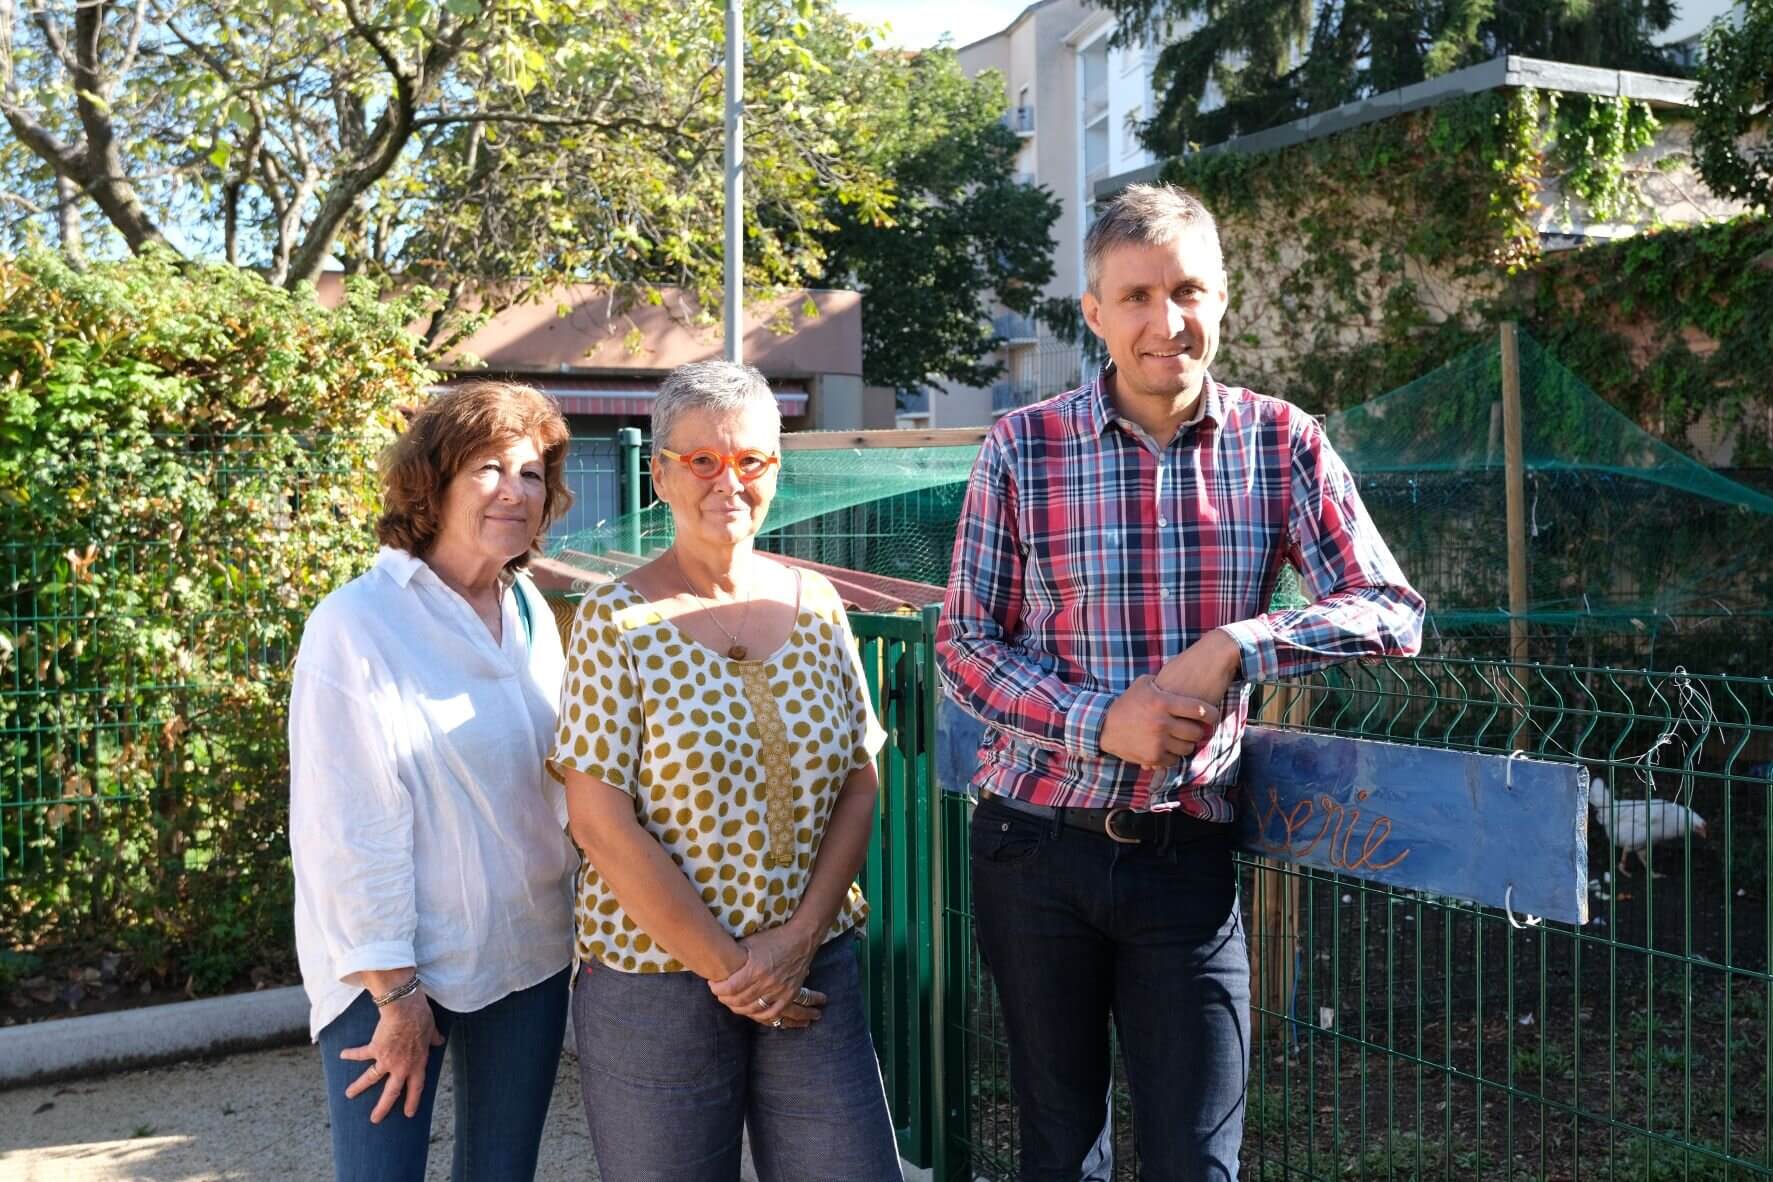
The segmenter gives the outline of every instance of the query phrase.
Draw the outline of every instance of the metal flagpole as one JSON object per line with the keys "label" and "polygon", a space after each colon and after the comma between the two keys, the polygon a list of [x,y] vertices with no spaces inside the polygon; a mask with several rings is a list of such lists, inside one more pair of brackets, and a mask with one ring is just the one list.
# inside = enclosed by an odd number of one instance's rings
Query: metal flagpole
{"label": "metal flagpole", "polygon": [[743,183],[744,156],[743,147],[743,0],[726,0],[726,112],[725,167],[725,358],[734,362],[743,362],[742,328],[743,324],[743,230],[744,226]]}

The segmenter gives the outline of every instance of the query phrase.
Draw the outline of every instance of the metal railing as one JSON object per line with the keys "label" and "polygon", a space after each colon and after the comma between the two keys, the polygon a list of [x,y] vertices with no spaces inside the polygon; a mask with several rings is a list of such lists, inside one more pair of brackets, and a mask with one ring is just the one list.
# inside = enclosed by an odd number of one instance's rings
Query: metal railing
{"label": "metal railing", "polygon": [[1024,136],[1031,135],[1035,132],[1035,109],[1032,105],[1016,106],[1008,110],[1002,118],[1003,125],[1010,130]]}
{"label": "metal railing", "polygon": [[[1768,958],[1773,926],[1773,680],[1461,660],[1400,660],[1332,669],[1301,684],[1262,686],[1256,708],[1273,725],[1499,755],[1518,750],[1580,762],[1611,782],[1619,799],[1681,799],[1705,818],[1710,838],[1688,829],[1652,849],[1651,866],[1622,877],[1607,828],[1591,827],[1591,922],[1527,924],[1500,911],[1243,857],[1239,869],[1251,943],[1254,1037],[1244,1144],[1249,1178],[1773,1179],[1773,978]],[[891,945],[905,907],[937,917],[914,927],[938,948],[928,989],[930,1037],[917,1045],[929,1090],[903,1100],[938,1131],[924,1159],[938,1179],[1013,1178],[1018,1132],[1008,1092],[1007,1046],[997,1000],[972,943],[965,800],[922,795],[914,815],[932,824],[928,890],[881,913]],[[1124,1084],[1116,1084],[1116,1179],[1137,1177]],[[924,664],[920,689],[934,695],[933,669]],[[869,635],[879,617],[857,617],[858,635]],[[934,609],[922,621],[933,637]]]}
{"label": "metal railing", "polygon": [[1003,413],[1032,403],[1040,398],[1038,384],[1029,380],[1006,379],[995,383],[991,389],[993,413]]}
{"label": "metal railing", "polygon": [[1038,339],[1036,324],[1032,317],[1011,311],[1003,311],[992,318],[992,326],[995,333],[1010,345],[1035,343]]}

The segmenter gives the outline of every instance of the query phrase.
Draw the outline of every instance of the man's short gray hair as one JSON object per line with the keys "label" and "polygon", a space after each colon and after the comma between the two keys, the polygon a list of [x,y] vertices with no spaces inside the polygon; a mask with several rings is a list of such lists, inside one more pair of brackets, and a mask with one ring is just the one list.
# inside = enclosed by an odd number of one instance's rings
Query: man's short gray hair
{"label": "man's short gray hair", "polygon": [[1211,246],[1217,270],[1223,274],[1223,258],[1214,216],[1195,195],[1169,184],[1132,184],[1111,199],[1088,231],[1084,244],[1084,264],[1087,290],[1100,298],[1099,284],[1104,256],[1113,248],[1124,245],[1170,245],[1189,232],[1200,232]]}
{"label": "man's short gray hair", "polygon": [[651,415],[651,427],[654,446],[668,446],[678,418],[690,411],[703,410],[719,415],[734,415],[754,411],[764,414],[774,433],[779,436],[782,426],[779,406],[764,376],[752,366],[722,360],[689,363],[676,368],[665,378],[653,403]]}

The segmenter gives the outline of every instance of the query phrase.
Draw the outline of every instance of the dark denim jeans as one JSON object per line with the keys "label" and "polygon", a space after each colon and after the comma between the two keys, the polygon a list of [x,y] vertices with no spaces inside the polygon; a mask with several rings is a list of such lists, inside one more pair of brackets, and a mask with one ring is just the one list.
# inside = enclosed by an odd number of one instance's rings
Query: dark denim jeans
{"label": "dark denim jeans", "polygon": [[616,1182],[735,1182],[740,1176],[742,1128],[749,1125],[754,1162],[762,1182],[899,1182],[903,1175],[863,1003],[855,935],[829,940],[815,956],[805,985],[828,995],[823,1018],[806,1029],[769,1029],[724,1008],[695,973],[631,974],[595,964],[579,976],[572,1003],[585,1107],[601,1177]]}
{"label": "dark denim jeans", "polygon": [[1021,1121],[1020,1178],[1028,1182],[1090,1182],[1111,1177],[1112,1158],[1106,1127],[1111,1064],[1108,1022],[1114,1021],[1131,1091],[1135,1140],[1143,1178],[1157,1182],[1232,1182],[1237,1178],[1249,1053],[1249,965],[1236,891],[1230,831],[1178,838],[1166,848],[1121,842],[1016,811],[987,799],[975,809],[971,832],[973,910],[977,942],[1000,995],[1010,1046],[1012,1089]]}
{"label": "dark denim jeans", "polygon": [[409,1120],[399,1105],[376,1126],[368,1119],[382,1091],[375,1085],[352,1101],[344,1098],[347,1087],[364,1071],[366,1063],[339,1059],[339,1051],[370,1043],[378,1013],[367,991],[319,1034],[328,1101],[337,1182],[423,1182],[426,1172],[434,1099],[445,1052],[452,1061],[456,1122],[453,1182],[521,1182],[534,1176],[542,1130],[552,1096],[564,1036],[569,968],[539,984],[512,994],[481,1010],[458,1014],[431,1002],[435,1021],[447,1043],[431,1052],[420,1111]]}

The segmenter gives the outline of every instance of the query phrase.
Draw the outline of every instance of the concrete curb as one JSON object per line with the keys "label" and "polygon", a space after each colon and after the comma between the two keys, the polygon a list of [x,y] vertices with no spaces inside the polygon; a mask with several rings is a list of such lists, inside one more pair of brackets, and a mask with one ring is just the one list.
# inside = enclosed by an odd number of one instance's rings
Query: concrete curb
{"label": "concrete curb", "polygon": [[289,987],[0,1028],[0,1088],[39,1084],[234,1052],[300,1044],[308,1039],[309,1003],[302,987]]}

